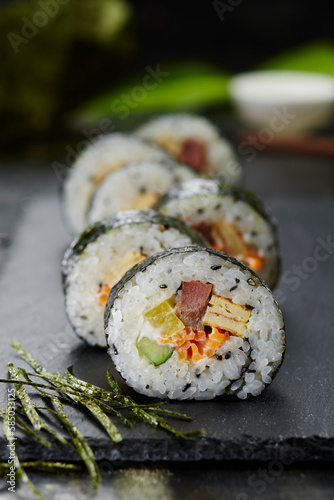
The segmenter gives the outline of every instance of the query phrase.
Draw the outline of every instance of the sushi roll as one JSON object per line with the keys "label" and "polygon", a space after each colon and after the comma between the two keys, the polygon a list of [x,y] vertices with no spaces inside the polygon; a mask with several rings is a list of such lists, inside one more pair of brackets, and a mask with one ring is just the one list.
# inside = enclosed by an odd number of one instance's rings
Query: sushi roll
{"label": "sushi roll", "polygon": [[282,361],[285,348],[285,335],[282,314],[269,289],[263,280],[241,263],[221,252],[211,249],[191,246],[167,250],[149,257],[132,268],[111,291],[106,306],[104,320],[109,353],[116,368],[129,385],[138,392],[153,397],[176,399],[210,399],[223,394],[235,395],[244,400],[248,395],[257,396],[271,383]]}
{"label": "sushi roll", "polygon": [[90,224],[111,215],[120,210],[135,209],[139,209],[143,210],[151,208],[165,192],[182,182],[192,179],[198,176],[196,172],[187,166],[172,162],[143,161],[139,162],[132,162],[109,174],[96,189],[88,215],[88,223]]}
{"label": "sushi roll", "polygon": [[154,208],[164,214],[179,218],[184,222],[201,233],[206,239],[211,247],[225,252],[231,256],[244,263],[266,281],[272,289],[275,285],[279,275],[280,263],[277,238],[276,224],[263,204],[251,193],[239,187],[232,187],[217,179],[194,179],[181,184],[170,191],[158,201]]}
{"label": "sushi roll", "polygon": [[151,140],[164,149],[181,163],[186,163],[196,170],[213,177],[220,176],[227,182],[231,184],[239,184],[242,178],[242,169],[229,142],[221,136],[217,128],[206,119],[198,116],[187,114],[162,115],[143,125],[137,130],[137,134],[142,138]]}
{"label": "sushi roll", "polygon": [[197,233],[177,219],[164,216],[152,210],[144,211],[130,210],[115,214],[115,215],[87,228],[80,236],[75,239],[66,251],[62,263],[62,274],[65,302],[65,309],[70,323],[75,333],[82,339],[93,345],[106,346],[103,320],[103,314],[109,291],[123,276],[128,269],[148,256],[167,248],[188,245],[204,245],[203,239]]}
{"label": "sushi roll", "polygon": [[62,187],[63,204],[65,215],[65,219],[70,230],[76,235],[80,232],[87,226],[87,215],[92,199],[94,193],[97,187],[107,175],[128,163],[134,161],[148,160],[157,161],[167,161],[171,159],[162,149],[153,144],[143,140],[137,136],[119,133],[115,133],[102,136],[97,139],[80,154],[65,178]]}

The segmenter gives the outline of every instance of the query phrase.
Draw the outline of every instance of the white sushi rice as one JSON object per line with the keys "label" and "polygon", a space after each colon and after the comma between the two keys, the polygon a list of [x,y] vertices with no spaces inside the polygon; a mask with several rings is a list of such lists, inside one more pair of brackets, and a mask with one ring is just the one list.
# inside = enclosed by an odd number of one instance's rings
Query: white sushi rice
{"label": "white sushi rice", "polygon": [[[97,189],[94,195],[91,207],[88,214],[88,222],[93,223],[113,214],[120,210],[131,209],[134,201],[142,192],[151,193],[159,197],[170,189],[183,182],[197,177],[196,172],[188,167],[180,164],[168,162],[168,163],[153,161],[131,162],[130,163],[107,176]],[[145,206],[144,210],[151,207]]]}
{"label": "white sushi rice", "polygon": [[137,136],[118,133],[113,133],[98,138],[80,154],[71,169],[63,184],[63,196],[65,215],[68,225],[74,234],[83,230],[87,224],[87,215],[91,200],[96,188],[108,174],[126,164],[133,161],[149,160],[156,161],[167,161],[171,158],[165,152],[154,144],[148,143]]}
{"label": "white sushi rice", "polygon": [[219,176],[223,177],[225,181],[231,184],[238,184],[242,178],[242,169],[231,144],[224,138],[220,134],[218,128],[204,118],[199,116],[188,114],[174,114],[172,115],[164,115],[154,119],[138,128],[137,133],[140,137],[153,141],[162,146],[164,142],[171,141],[174,143],[181,143],[187,139],[196,139],[202,141],[206,146],[206,169],[205,173],[212,176]]}
{"label": "white sushi rice", "polygon": [[[159,211],[166,215],[179,218],[188,225],[192,227],[204,223],[214,224],[222,218],[228,223],[233,224],[240,232],[245,242],[255,249],[259,255],[265,259],[264,264],[258,274],[272,287],[276,280],[278,268],[278,252],[276,238],[272,228],[268,221],[256,210],[248,203],[242,200],[237,200],[233,197],[228,195],[223,196],[213,193],[209,195],[197,195],[181,198],[172,198],[166,201],[163,205],[159,206]],[[196,179],[187,185],[194,186],[197,181]],[[198,180],[199,185],[204,181]]]}
{"label": "white sushi rice", "polygon": [[[249,271],[205,250],[197,252],[175,253],[159,258],[146,268],[145,272],[137,272],[120,290],[112,306],[106,329],[109,352],[117,369],[129,385],[142,394],[155,397],[177,399],[211,399],[224,393],[235,394],[243,400],[249,395],[259,395],[272,378],[281,363],[285,346],[285,336],[282,316],[269,290]],[[220,359],[215,356],[197,362],[180,360],[176,349],[168,360],[159,366],[155,366],[136,348],[136,341],[141,332],[145,313],[175,294],[182,281],[192,280],[213,283],[213,293],[230,299],[236,304],[248,305],[253,307],[251,315],[244,333],[245,339],[232,336],[216,352]],[[236,280],[240,280],[237,287],[231,291],[236,284]],[[167,288],[160,288],[161,284],[167,285]],[[222,266],[218,269],[212,270],[216,266]]]}
{"label": "white sushi rice", "polygon": [[[193,244],[191,238],[172,227],[164,230],[162,225],[147,222],[141,223],[128,224],[109,230],[87,245],[74,264],[66,279],[65,302],[66,313],[73,328],[78,336],[92,345],[106,346],[106,342],[103,322],[104,304],[100,302],[98,294],[99,283],[108,283],[110,273],[121,259],[129,252],[134,251],[148,256],[168,248]],[[135,211],[128,211],[129,215]]]}

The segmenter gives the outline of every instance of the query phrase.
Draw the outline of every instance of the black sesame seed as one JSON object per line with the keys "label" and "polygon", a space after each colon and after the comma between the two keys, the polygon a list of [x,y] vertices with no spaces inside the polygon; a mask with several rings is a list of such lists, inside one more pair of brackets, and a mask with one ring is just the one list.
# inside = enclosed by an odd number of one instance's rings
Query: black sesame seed
{"label": "black sesame seed", "polygon": [[147,190],[146,187],[141,187],[140,190],[141,195],[142,194],[146,193]]}
{"label": "black sesame seed", "polygon": [[169,274],[173,271],[172,270],[171,268],[167,270],[167,274]]}
{"label": "black sesame seed", "polygon": [[238,288],[238,285],[234,285],[234,286],[230,288],[230,292],[231,292]]}
{"label": "black sesame seed", "polygon": [[90,336],[91,335],[94,335],[94,331],[89,331]]}
{"label": "black sesame seed", "polygon": [[145,247],[141,246],[139,248],[141,253],[142,251],[143,253],[144,248]]}
{"label": "black sesame seed", "polygon": [[235,220],[240,221],[241,219],[241,217],[240,216],[236,216],[235,219]]}
{"label": "black sesame seed", "polygon": [[216,354],[216,356],[217,360],[221,361],[223,359],[222,355],[218,354]]}
{"label": "black sesame seed", "polygon": [[238,283],[240,282],[240,279],[236,278],[235,277],[235,282]]}
{"label": "black sesame seed", "polygon": [[113,344],[111,345],[113,346],[111,346],[113,350],[115,355],[118,355],[118,351],[116,346]]}
{"label": "black sesame seed", "polygon": [[191,388],[191,383],[188,383],[183,387],[182,392],[185,392],[190,386]]}
{"label": "black sesame seed", "polygon": [[216,270],[222,269],[220,268],[223,266],[219,265],[214,265],[210,267],[212,268],[211,269],[215,271]]}
{"label": "black sesame seed", "polygon": [[146,267],[144,267],[141,271],[141,272],[145,272],[146,271]]}
{"label": "black sesame seed", "polygon": [[204,210],[203,208],[198,208],[197,211],[198,214],[202,214]]}
{"label": "black sesame seed", "polygon": [[227,351],[229,352],[226,352],[225,356],[224,356],[226,360],[230,358],[231,358],[231,351]]}
{"label": "black sesame seed", "polygon": [[216,210],[220,210],[221,206],[221,204],[217,204],[214,208]]}
{"label": "black sesame seed", "polygon": [[198,378],[201,376],[201,373],[195,374],[197,379]]}
{"label": "black sesame seed", "polygon": [[162,284],[158,286],[162,289],[166,289],[167,287],[167,285],[166,284]]}
{"label": "black sesame seed", "polygon": [[100,287],[98,288],[102,288],[103,284],[101,281],[98,286]]}
{"label": "black sesame seed", "polygon": [[258,234],[257,231],[251,231],[250,235],[251,233],[251,236],[256,236]]}
{"label": "black sesame seed", "polygon": [[247,283],[251,286],[255,286],[256,283],[255,282],[252,278],[249,278],[247,281]]}
{"label": "black sesame seed", "polygon": [[146,389],[149,389],[150,387],[148,383],[146,386]]}

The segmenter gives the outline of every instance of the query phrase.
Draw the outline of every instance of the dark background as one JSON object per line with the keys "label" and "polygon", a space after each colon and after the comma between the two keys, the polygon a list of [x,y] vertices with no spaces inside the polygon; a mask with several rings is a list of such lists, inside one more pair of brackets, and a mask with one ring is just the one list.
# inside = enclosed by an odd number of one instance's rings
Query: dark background
{"label": "dark background", "polygon": [[[153,62],[168,59],[198,57],[214,62],[236,72],[251,69],[268,57],[304,42],[319,38],[334,39],[331,3],[323,1],[311,2],[300,0],[235,0],[230,2],[232,11],[224,10],[222,4],[229,6],[228,0],[219,3],[210,0],[190,1],[178,1],[130,0],[135,10],[134,26],[138,39],[138,57],[137,62],[138,66]],[[217,11],[221,13],[222,21]]]}
{"label": "dark background", "polygon": [[[59,5],[59,13],[26,44],[21,45],[16,55],[8,39],[8,32],[21,33],[23,13],[29,20],[40,7],[37,0],[0,0],[0,58],[2,65],[0,87],[0,143],[3,152],[26,151],[27,145],[34,143],[50,143],[60,136],[69,135],[69,118],[76,109],[89,100],[120,85],[123,81],[136,82],[136,75],[143,74],[147,65],[155,66],[192,60],[212,63],[232,74],[253,69],[275,55],[314,40],[334,40],[331,2],[320,1],[309,3],[302,0],[227,0],[223,2],[202,0],[198,1],[162,0],[120,0],[128,9],[128,18],[119,34],[112,39],[99,39],[99,26],[93,35],[95,19],[90,13],[101,5],[115,2],[115,0],[70,0],[66,6]],[[77,8],[77,14],[72,15],[73,33],[65,26],[69,16]],[[226,111],[226,102],[215,106],[215,111]],[[22,5],[30,6],[26,12],[22,12]],[[58,0],[39,0],[45,3]]]}

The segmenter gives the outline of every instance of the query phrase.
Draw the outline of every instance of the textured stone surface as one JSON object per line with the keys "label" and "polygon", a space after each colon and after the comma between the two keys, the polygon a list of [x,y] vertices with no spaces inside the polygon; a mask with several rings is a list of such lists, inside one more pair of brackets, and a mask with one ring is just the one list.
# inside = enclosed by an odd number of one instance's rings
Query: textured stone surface
{"label": "textured stone surface", "polygon": [[[83,418],[75,413],[68,412],[92,445],[99,459],[128,461],[249,460],[284,459],[294,461],[317,460],[332,460],[334,456],[334,407],[333,394],[334,376],[332,367],[334,310],[332,304],[334,293],[334,248],[322,242],[334,241],[333,218],[334,203],[329,197],[323,198],[320,193],[311,193],[306,196],[296,195],[287,192],[284,196],[271,194],[265,198],[279,221],[281,248],[283,261],[282,278],[275,293],[281,305],[286,324],[287,340],[286,356],[280,372],[270,387],[259,397],[244,401],[221,398],[207,402],[188,402],[168,403],[168,407],[191,415],[195,421],[191,424],[174,420],[173,424],[184,432],[197,428],[205,428],[206,437],[186,441],[173,439],[161,432],[143,424],[136,425],[130,430],[120,426],[124,441],[119,445],[113,446],[101,429],[94,426],[89,418]],[[8,360],[23,365],[9,345],[11,339],[16,338],[43,364],[53,371],[64,371],[67,366],[73,365],[75,375],[106,387],[105,371],[112,363],[103,349],[91,349],[73,335],[67,323],[64,311],[60,275],[60,263],[63,252],[71,239],[61,221],[57,192],[57,181],[52,172],[48,171],[25,182],[24,173],[18,174],[16,182],[7,179],[9,188],[14,190],[17,198],[8,196],[2,211],[0,233],[7,235],[11,243],[9,247],[2,249],[0,264],[1,300],[0,304],[1,328],[0,377],[6,377],[6,364]],[[17,446],[23,458],[70,459],[69,451],[56,445],[52,451],[25,440]],[[0,438],[0,458],[4,460],[7,456],[5,441]],[[1,407],[7,402],[5,388],[1,387]]]}

